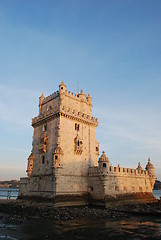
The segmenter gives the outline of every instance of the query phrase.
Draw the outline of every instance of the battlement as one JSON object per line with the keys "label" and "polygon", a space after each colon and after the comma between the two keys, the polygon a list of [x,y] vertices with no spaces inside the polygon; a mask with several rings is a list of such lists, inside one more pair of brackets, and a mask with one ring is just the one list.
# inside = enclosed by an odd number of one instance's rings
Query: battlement
{"label": "battlement", "polygon": [[133,176],[131,175],[136,176],[143,176],[148,175],[148,171],[146,170],[140,170],[128,168],[119,167],[109,166],[110,167],[105,169],[101,169],[98,167],[90,167],[89,170],[89,176],[96,176],[103,175],[105,176],[111,174],[116,174],[117,176],[121,175],[120,176],[126,175]]}
{"label": "battlement", "polygon": [[43,105],[52,100],[58,97],[59,95],[59,91],[57,91],[53,93],[45,98],[44,99],[42,103],[42,105]]}
{"label": "battlement", "polygon": [[82,89],[81,92],[78,94],[74,94],[73,92],[65,90],[64,92],[60,92],[60,97],[65,96],[66,96],[73,99],[74,100],[79,101],[80,103],[80,101],[85,103],[89,105],[92,105],[92,98],[89,93],[87,96],[85,93],[84,94]]}
{"label": "battlement", "polygon": [[46,120],[54,116],[55,114],[56,116],[59,112],[59,108],[57,106],[54,108],[50,107],[45,113],[40,113],[37,117],[33,118],[32,119],[32,126],[35,126],[33,125],[38,124],[45,120]]}
{"label": "battlement", "polygon": [[[98,118],[91,117],[91,116],[81,112],[78,112],[70,108],[64,107],[66,106],[61,106],[60,109],[57,105],[55,108],[49,107],[45,113],[41,113],[36,117],[32,119],[32,126],[35,126],[33,125],[38,124],[55,116],[58,116],[60,114],[64,116],[70,117],[77,120],[77,121],[81,121],[85,122],[89,124],[93,124],[97,126],[98,124]],[[55,95],[54,95],[55,97],[57,96]],[[53,97],[52,94],[51,96]]]}
{"label": "battlement", "polygon": [[[82,88],[81,91],[79,94],[75,94],[72,92],[67,90],[64,81],[62,81],[62,82],[59,86],[59,91],[57,91],[46,97],[45,97],[43,92],[39,99],[39,114],[43,114],[41,113],[47,110],[44,108],[49,108],[49,102],[55,99],[57,102],[53,101],[55,102],[51,103],[52,106],[56,104],[58,105],[71,107],[77,111],[82,111],[86,113],[87,115],[92,113],[92,98],[88,92],[88,95],[84,94]],[[45,106],[47,103],[47,107]]]}
{"label": "battlement", "polygon": [[69,115],[69,113],[71,117],[77,118],[78,122],[79,120],[81,121],[85,121],[89,123],[93,124],[97,126],[98,124],[98,118],[92,117],[91,116],[81,112],[77,112],[74,110],[70,108],[68,108],[64,106],[62,106],[60,111],[62,112],[60,113],[64,113]]}

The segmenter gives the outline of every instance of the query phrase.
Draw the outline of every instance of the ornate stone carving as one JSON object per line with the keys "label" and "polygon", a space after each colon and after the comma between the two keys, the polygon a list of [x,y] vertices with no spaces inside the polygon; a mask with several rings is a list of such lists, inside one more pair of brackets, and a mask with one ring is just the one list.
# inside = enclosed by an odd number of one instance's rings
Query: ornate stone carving
{"label": "ornate stone carving", "polygon": [[39,151],[42,153],[46,153],[47,149],[47,142],[48,138],[47,137],[46,132],[44,132],[43,137],[41,137],[39,145]]}
{"label": "ornate stone carving", "polygon": [[76,137],[74,140],[74,150],[75,154],[80,154],[78,155],[82,154],[83,150],[83,142],[81,138],[80,140],[80,136],[79,138],[78,133]]}
{"label": "ornate stone carving", "polygon": [[33,168],[33,164],[34,158],[33,157],[33,153],[31,153],[28,159],[28,164],[27,169],[26,173],[27,172],[29,178],[32,174]]}
{"label": "ornate stone carving", "polygon": [[63,166],[61,164],[61,157],[63,154],[63,152],[60,146],[58,144],[55,148],[53,156],[53,166],[54,168],[59,167]]}

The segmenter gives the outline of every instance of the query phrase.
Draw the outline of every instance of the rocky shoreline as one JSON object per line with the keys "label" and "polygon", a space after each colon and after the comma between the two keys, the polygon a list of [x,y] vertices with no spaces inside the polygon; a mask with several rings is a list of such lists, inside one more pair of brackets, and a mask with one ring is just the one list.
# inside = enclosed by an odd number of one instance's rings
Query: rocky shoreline
{"label": "rocky shoreline", "polygon": [[153,203],[147,203],[134,205],[116,205],[111,207],[105,208],[89,206],[68,207],[64,207],[54,208],[53,203],[49,202],[42,203],[38,202],[19,200],[6,200],[4,201],[0,201],[0,212],[8,214],[13,220],[37,219],[40,218],[51,218],[58,221],[72,220],[73,219],[83,218],[98,219],[111,217],[114,218],[124,217],[128,217],[132,215],[159,216],[161,217],[161,205],[160,201]]}

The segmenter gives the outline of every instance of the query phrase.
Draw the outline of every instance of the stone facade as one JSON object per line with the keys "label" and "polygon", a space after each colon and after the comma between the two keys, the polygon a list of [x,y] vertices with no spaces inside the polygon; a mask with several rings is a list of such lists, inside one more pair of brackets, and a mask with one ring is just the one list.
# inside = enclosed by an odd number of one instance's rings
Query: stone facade
{"label": "stone facade", "polygon": [[32,151],[28,159],[27,178],[21,178],[20,185],[19,197],[38,197],[52,199],[58,204],[69,205],[69,199],[77,199],[77,204],[82,204],[86,203],[91,199],[100,201],[104,201],[108,196],[115,197],[119,195],[141,193],[151,193],[155,182],[155,170],[149,159],[148,163],[144,171],[139,162],[137,169],[121,168],[120,166],[116,167],[112,166],[104,151],[97,163],[99,155],[99,144],[95,136],[95,129],[98,125],[98,119],[92,116],[92,98],[88,93],[87,97],[82,90],[78,95],[66,90],[66,86],[63,81],[59,86],[60,90],[45,98],[43,93],[39,99],[39,116],[32,119],[32,125],[34,129]]}

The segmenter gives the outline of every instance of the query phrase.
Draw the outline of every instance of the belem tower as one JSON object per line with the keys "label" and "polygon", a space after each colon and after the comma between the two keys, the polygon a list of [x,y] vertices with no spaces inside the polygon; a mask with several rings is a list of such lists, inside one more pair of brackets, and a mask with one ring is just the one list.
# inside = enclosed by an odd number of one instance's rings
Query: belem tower
{"label": "belem tower", "polygon": [[47,97],[42,94],[39,99],[39,115],[32,119],[32,126],[34,129],[32,146],[32,150],[28,160],[27,173],[28,177],[20,179],[20,183],[19,198],[40,198],[52,200],[56,206],[92,204],[105,205],[109,202],[119,199],[124,201],[134,201],[138,200],[153,201],[152,191],[155,181],[155,170],[149,159],[144,170],[139,163],[137,169],[125,168],[118,166],[114,167],[110,162],[104,151],[99,158],[99,143],[96,139],[95,130],[98,125],[98,119],[92,116],[92,98],[89,93],[87,97],[83,90],[78,94],[74,94],[67,90],[63,80],[59,86],[59,90]]}

